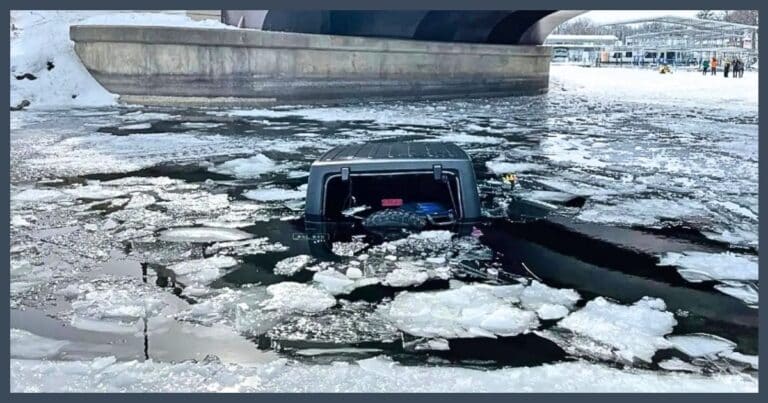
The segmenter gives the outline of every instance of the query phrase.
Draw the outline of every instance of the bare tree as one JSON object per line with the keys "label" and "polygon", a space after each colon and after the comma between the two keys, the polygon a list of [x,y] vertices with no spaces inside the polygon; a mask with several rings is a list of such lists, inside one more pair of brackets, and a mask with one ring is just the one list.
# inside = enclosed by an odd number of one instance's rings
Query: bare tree
{"label": "bare tree", "polygon": [[724,21],[742,24],[751,25],[758,25],[758,10],[729,10],[724,19]]}
{"label": "bare tree", "polygon": [[600,27],[596,26],[592,20],[587,18],[578,18],[566,22],[557,27],[554,33],[559,34],[588,35],[600,34],[602,30]]}

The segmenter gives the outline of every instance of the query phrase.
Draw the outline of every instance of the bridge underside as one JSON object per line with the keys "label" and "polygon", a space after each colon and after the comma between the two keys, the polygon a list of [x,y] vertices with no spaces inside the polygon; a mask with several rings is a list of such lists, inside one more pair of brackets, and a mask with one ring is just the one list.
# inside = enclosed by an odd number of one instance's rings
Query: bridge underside
{"label": "bridge underside", "polygon": [[269,31],[276,31],[317,34],[405,39],[429,41],[514,45],[541,45],[548,34],[561,23],[584,12],[579,10],[499,10],[495,11],[403,10],[340,11],[328,10],[294,11],[290,10],[224,10],[222,15],[225,23]]}
{"label": "bridge underside", "polygon": [[252,29],[220,29],[177,27],[95,26],[71,26],[70,36],[84,65],[102,85],[125,101],[146,104],[279,104],[318,102],[327,103],[381,99],[428,99],[470,96],[500,96],[540,94],[548,90],[551,51],[541,45],[546,37],[558,24],[582,12],[549,10],[487,11],[224,11],[223,19],[230,24]]}

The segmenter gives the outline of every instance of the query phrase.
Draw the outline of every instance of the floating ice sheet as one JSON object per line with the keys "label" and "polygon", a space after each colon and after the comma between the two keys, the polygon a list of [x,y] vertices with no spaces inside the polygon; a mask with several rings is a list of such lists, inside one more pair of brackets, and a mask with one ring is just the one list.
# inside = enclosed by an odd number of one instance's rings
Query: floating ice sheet
{"label": "floating ice sheet", "polygon": [[262,175],[275,170],[278,166],[274,161],[262,154],[258,154],[251,157],[230,160],[214,167],[209,168],[209,171],[233,176],[237,178],[257,178]]}
{"label": "floating ice sheet", "polygon": [[243,197],[253,200],[260,201],[282,201],[305,198],[305,192],[300,190],[285,189],[279,188],[263,188],[261,189],[254,189],[243,192]]}
{"label": "floating ice sheet", "polygon": [[517,302],[522,286],[466,285],[455,289],[432,292],[403,292],[397,295],[392,302],[379,308],[381,314],[406,333],[416,336],[432,338],[436,337],[449,338],[511,336],[527,332],[537,327],[539,323],[535,313],[515,307],[513,303]]}
{"label": "floating ice sheet", "polygon": [[720,353],[731,352],[737,346],[734,342],[718,336],[699,333],[700,334],[680,335],[668,336],[667,340],[671,343],[673,347],[692,357],[714,357]]}
{"label": "floating ice sheet", "polygon": [[313,258],[308,255],[298,255],[296,256],[289,257],[277,262],[273,270],[275,274],[286,276],[291,276],[295,274],[304,269],[308,265],[312,262]]}
{"label": "floating ice sheet", "polygon": [[57,355],[68,342],[61,340],[55,340],[37,335],[25,330],[10,328],[10,353],[11,357],[16,358],[33,359],[48,358]]}
{"label": "floating ice sheet", "polygon": [[219,278],[224,274],[223,270],[234,266],[239,263],[235,258],[228,256],[214,256],[212,257],[185,261],[168,266],[168,269],[172,270],[177,275],[177,279],[186,285],[201,284],[207,284]]}
{"label": "floating ice sheet", "polygon": [[168,229],[160,233],[159,238],[161,240],[171,242],[198,242],[203,243],[225,241],[237,241],[252,238],[252,234],[237,229],[229,228],[201,227],[181,227]]}
{"label": "floating ice sheet", "polygon": [[735,254],[730,252],[714,253],[691,251],[681,253],[671,252],[662,256],[659,263],[661,265],[677,266],[679,272],[687,281],[698,282],[709,280],[758,280],[758,263],[756,257]]}
{"label": "floating ice sheet", "polygon": [[671,332],[677,323],[672,313],[665,311],[666,307],[662,300],[646,297],[628,306],[611,302],[602,297],[597,297],[586,304],[583,308],[572,313],[558,323],[558,327],[568,330],[581,337],[573,338],[571,347],[584,350],[588,354],[590,350],[603,351],[601,345],[616,354],[618,358],[631,362],[636,358],[649,363],[657,350],[671,347],[671,343],[663,337]]}

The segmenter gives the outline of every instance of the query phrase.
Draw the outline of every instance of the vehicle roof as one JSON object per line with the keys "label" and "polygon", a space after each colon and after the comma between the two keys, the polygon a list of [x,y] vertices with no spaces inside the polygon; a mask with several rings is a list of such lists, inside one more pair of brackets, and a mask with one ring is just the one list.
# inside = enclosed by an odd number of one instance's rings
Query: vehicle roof
{"label": "vehicle roof", "polygon": [[358,160],[443,160],[449,159],[456,160],[470,160],[469,156],[455,144],[444,142],[377,142],[351,145],[338,146],[326,152],[316,161],[321,163],[336,162],[346,162]]}

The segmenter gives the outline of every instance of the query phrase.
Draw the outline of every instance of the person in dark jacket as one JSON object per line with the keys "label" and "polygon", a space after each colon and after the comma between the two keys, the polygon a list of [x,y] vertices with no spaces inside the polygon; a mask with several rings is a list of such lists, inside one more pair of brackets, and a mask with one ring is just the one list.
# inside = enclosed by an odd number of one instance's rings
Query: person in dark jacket
{"label": "person in dark jacket", "polygon": [[[726,59],[724,65],[724,77],[727,78],[731,69],[731,64],[730,60]],[[736,69],[735,62],[734,63],[734,77],[735,75]]]}
{"label": "person in dark jacket", "polygon": [[704,59],[702,63],[702,69],[703,75],[707,76],[706,75],[709,70],[709,60]]}

